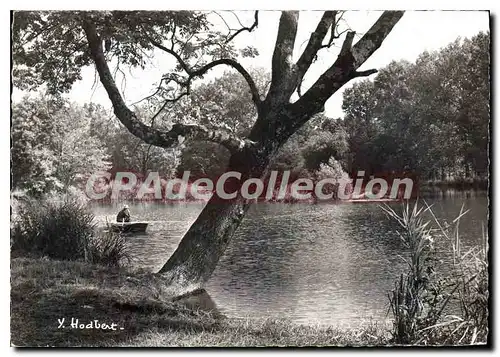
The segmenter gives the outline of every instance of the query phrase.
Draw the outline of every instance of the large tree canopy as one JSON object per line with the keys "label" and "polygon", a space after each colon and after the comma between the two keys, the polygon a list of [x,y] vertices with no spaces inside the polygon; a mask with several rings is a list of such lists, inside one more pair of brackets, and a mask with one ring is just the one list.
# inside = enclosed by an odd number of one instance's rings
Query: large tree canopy
{"label": "large tree canopy", "polygon": [[170,54],[177,60],[177,67],[161,76],[155,98],[162,102],[159,112],[165,109],[167,105],[189,94],[193,79],[201,77],[214,67],[220,65],[227,65],[239,71],[251,86],[253,93],[257,91],[252,78],[241,65],[234,60],[240,53],[244,56],[253,56],[255,52],[249,47],[238,52],[228,40],[226,34],[211,30],[207,13],[184,11],[141,11],[137,12],[119,11],[103,12],[15,12],[13,26],[13,55],[14,65],[13,76],[15,85],[22,89],[33,89],[45,84],[49,93],[56,94],[68,91],[77,80],[81,79],[81,68],[95,61],[101,79],[108,78],[103,83],[116,110],[120,111],[121,121],[132,133],[148,143],[158,146],[167,147],[173,145],[180,135],[219,142],[232,149],[243,145],[244,141],[230,136],[224,131],[209,131],[200,126],[176,124],[170,132],[161,132],[145,125],[126,107],[108,66],[112,62],[121,65],[144,68],[155,47]]}
{"label": "large tree canopy", "polygon": [[[163,147],[172,145],[180,135],[221,143],[233,151],[251,143],[231,135],[224,131],[209,131],[200,126],[176,124],[170,132],[160,132],[141,123],[126,106],[114,82],[108,63],[144,68],[154,49],[159,49],[173,56],[177,62],[176,68],[164,74],[159,80],[158,89],[155,94],[162,111],[170,103],[190,93],[193,80],[202,76],[216,66],[225,65],[238,71],[246,81],[256,107],[262,109],[276,95],[289,98],[298,88],[304,76],[320,50],[332,45],[334,40],[340,37],[338,30],[342,11],[326,11],[296,64],[291,62],[298,21],[298,12],[284,12],[281,16],[277,42],[273,57],[272,80],[266,101],[261,101],[261,94],[253,78],[236,60],[240,56],[255,56],[256,50],[250,47],[237,50],[231,41],[242,31],[251,31],[258,26],[258,12],[255,12],[254,23],[248,26],[223,32],[215,29],[209,20],[209,12],[173,11],[119,11],[85,12],[72,11],[28,12],[14,12],[13,37],[14,82],[20,89],[33,89],[45,84],[49,93],[56,94],[68,91],[77,80],[81,79],[81,68],[94,62],[104,86],[122,123],[136,136],[151,144]],[[380,45],[402,14],[396,11],[384,13],[369,31],[353,46],[355,31],[348,31],[337,60],[295,104],[294,109],[298,111],[312,105],[305,113],[321,111],[326,100],[342,85],[350,79],[375,73],[375,70],[356,71]]]}
{"label": "large tree canopy", "polygon": [[[339,31],[344,11],[325,11],[296,62],[293,57],[299,22],[299,11],[281,11],[271,63],[271,80],[264,93],[251,75],[238,61],[238,56],[255,56],[256,51],[250,47],[237,49],[234,44],[234,38],[245,31],[252,31],[259,25],[259,13],[255,11],[252,23],[237,29],[217,30],[209,17],[215,14],[204,12],[192,12],[106,11],[102,12],[16,12],[14,16],[13,37],[14,76],[16,85],[28,89],[45,84],[50,93],[56,94],[66,91],[81,77],[81,67],[93,63],[111,102],[116,116],[129,131],[147,144],[162,147],[169,147],[179,142],[181,138],[202,140],[221,144],[231,153],[227,169],[241,173],[241,180],[228,180],[227,186],[236,191],[247,178],[264,178],[268,175],[270,163],[288,139],[311,119],[324,110],[325,103],[335,92],[352,79],[376,73],[376,69],[364,70],[359,69],[381,45],[403,15],[402,11],[384,11],[371,27],[355,42],[356,32],[350,29]],[[168,282],[190,289],[198,286],[209,278],[251,203],[238,193],[235,199],[222,205],[213,197],[194,222],[174,253],[160,271]],[[170,104],[190,94],[195,79],[201,78],[211,69],[220,66],[230,67],[243,78],[249,90],[256,115],[253,124],[244,132],[225,127],[208,127],[199,123],[187,123],[174,117],[168,125],[159,125],[155,120]],[[128,107],[116,83],[110,66],[128,65],[143,68],[153,49],[171,55],[177,64],[160,78],[154,97],[160,108],[151,118],[140,118],[141,113]],[[301,86],[304,77],[322,49],[331,47],[339,39],[342,43],[337,59],[332,57],[328,67],[308,89]],[[321,166],[332,150],[324,148],[325,157],[314,161]],[[296,93],[299,99],[290,101]]]}

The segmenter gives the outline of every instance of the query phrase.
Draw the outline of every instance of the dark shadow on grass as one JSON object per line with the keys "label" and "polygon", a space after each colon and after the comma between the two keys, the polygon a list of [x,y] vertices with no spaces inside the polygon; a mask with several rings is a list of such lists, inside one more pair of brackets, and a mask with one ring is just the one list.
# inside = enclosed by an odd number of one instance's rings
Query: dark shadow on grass
{"label": "dark shadow on grass", "polygon": [[[36,261],[36,265],[43,264],[45,268],[24,266],[19,269],[13,269],[11,296],[11,345],[28,347],[41,346],[108,346],[129,340],[139,333],[151,330],[171,330],[191,332],[206,331],[217,331],[221,320],[212,313],[200,310],[193,310],[179,302],[173,302],[168,299],[162,300],[160,296],[152,296],[151,289],[146,289],[148,277],[136,276],[132,278],[123,274],[106,272],[106,279],[102,278],[103,271],[95,270],[89,271],[86,266],[75,276],[75,271],[63,272],[59,269],[65,267],[66,263]],[[70,328],[72,318],[80,324],[87,324],[95,320],[108,325],[116,324],[116,330]],[[59,328],[59,319],[64,319],[65,328]],[[46,280],[41,275],[42,271],[46,271]]]}

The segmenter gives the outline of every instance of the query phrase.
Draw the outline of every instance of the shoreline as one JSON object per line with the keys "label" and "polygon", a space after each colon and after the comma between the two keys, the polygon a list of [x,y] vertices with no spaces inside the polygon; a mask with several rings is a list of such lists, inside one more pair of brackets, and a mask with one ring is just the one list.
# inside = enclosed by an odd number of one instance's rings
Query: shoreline
{"label": "shoreline", "polygon": [[422,188],[427,189],[453,190],[466,192],[469,191],[488,191],[489,180],[487,179],[485,180],[473,180],[465,181],[467,180],[445,181],[421,181],[419,184],[419,192]]}

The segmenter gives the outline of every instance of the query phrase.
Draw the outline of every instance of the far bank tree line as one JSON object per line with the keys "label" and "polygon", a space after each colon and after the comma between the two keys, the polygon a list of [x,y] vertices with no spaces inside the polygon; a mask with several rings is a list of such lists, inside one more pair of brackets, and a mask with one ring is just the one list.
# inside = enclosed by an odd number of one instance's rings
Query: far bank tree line
{"label": "far bank tree line", "polygon": [[[292,178],[307,177],[319,180],[327,176],[356,175],[357,171],[365,171],[366,175],[411,173],[422,180],[448,181],[487,180],[488,167],[489,87],[489,34],[481,33],[470,39],[457,40],[439,51],[422,53],[415,62],[396,61],[381,69],[374,78],[359,80],[344,92],[343,107],[345,118],[332,119],[320,114],[311,120],[292,136],[272,161],[271,168],[275,170],[291,170]],[[216,178],[226,169],[230,154],[226,148],[214,142],[188,141],[167,150],[146,143],[134,136],[103,107],[93,104],[80,105],[46,95],[32,95],[13,105],[12,118],[12,187],[34,194],[65,190],[80,185],[88,175],[98,170],[133,171],[144,175],[153,170],[165,177],[179,177],[188,169],[193,178],[203,177]],[[236,72],[226,72],[220,77],[193,88],[191,94],[166,109],[147,123],[160,127],[175,124],[172,119],[181,122],[197,121],[209,128],[224,128],[240,136],[248,135],[257,115],[246,81]],[[271,76],[263,69],[255,69],[252,74],[261,92],[265,92]],[[144,101],[135,105],[142,118],[152,118],[154,103]]]}
{"label": "far bank tree line", "polygon": [[480,33],[470,39],[457,40],[438,51],[421,53],[414,63],[406,61],[395,61],[379,71],[374,80],[363,79],[344,91],[343,109],[345,113],[343,124],[348,136],[348,153],[344,159],[349,171],[354,172],[361,169],[371,173],[392,171],[397,172],[410,172],[420,179],[444,182],[485,182],[488,176],[488,152],[490,108],[490,81],[489,77],[490,59],[490,42],[489,33]]}

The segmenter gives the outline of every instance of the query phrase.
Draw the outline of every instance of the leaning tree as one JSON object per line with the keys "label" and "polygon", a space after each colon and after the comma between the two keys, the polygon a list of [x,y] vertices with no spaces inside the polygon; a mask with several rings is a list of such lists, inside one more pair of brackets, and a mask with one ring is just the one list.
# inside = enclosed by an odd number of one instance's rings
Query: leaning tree
{"label": "leaning tree", "polygon": [[[222,14],[208,12],[138,11],[74,12],[16,12],[13,16],[13,84],[23,89],[32,89],[44,85],[51,94],[59,94],[71,89],[73,83],[81,78],[81,68],[94,63],[99,78],[111,101],[116,117],[134,135],[149,144],[166,148],[176,144],[180,138],[215,142],[227,148],[231,154],[227,170],[241,172],[241,180],[228,180],[227,185],[234,193],[247,178],[266,178],[269,162],[288,138],[311,118],[324,110],[325,103],[335,92],[352,79],[377,73],[375,69],[360,71],[360,67],[379,47],[403,15],[402,11],[386,11],[355,44],[355,31],[339,31],[343,11],[325,11],[296,62],[292,56],[296,40],[299,17],[299,11],[283,11],[280,17],[272,59],[271,80],[266,93],[261,93],[251,75],[237,60],[240,56],[256,56],[256,50],[250,46],[239,50],[234,43],[237,36],[244,32],[252,32],[259,25],[259,12],[255,12],[252,25],[235,29],[228,25],[227,30],[221,31],[221,26],[212,26],[215,15],[223,19]],[[172,103],[189,94],[193,81],[202,77],[211,69],[220,66],[227,66],[237,71],[247,82],[256,111],[256,119],[247,137],[239,137],[224,129],[177,122],[167,128],[149,124]],[[199,286],[210,277],[251,203],[238,193],[232,201],[221,203],[214,195],[185,234],[175,251],[160,270],[167,283],[187,289]],[[127,105],[115,81],[115,75],[120,66],[145,67],[153,51],[161,51],[171,56],[177,63],[175,67],[161,77],[153,97],[161,104],[153,120],[142,118]],[[332,63],[307,90],[300,90],[304,77],[322,49],[331,47],[339,38],[343,41],[337,57]]]}

